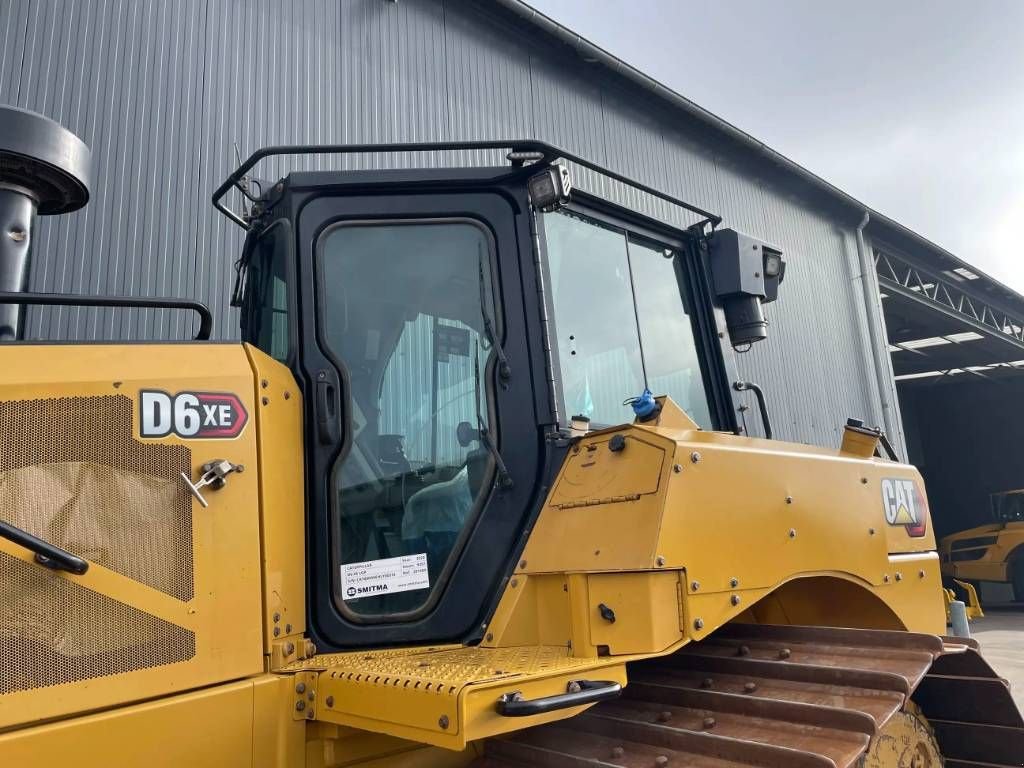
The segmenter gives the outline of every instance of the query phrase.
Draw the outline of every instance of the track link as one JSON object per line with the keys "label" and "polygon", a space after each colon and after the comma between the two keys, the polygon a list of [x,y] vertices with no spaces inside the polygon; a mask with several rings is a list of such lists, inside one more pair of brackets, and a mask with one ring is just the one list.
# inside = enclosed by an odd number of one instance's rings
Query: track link
{"label": "track link", "polygon": [[668,657],[635,663],[629,668],[629,683],[620,699],[595,706],[580,716],[487,741],[477,768],[609,766],[636,768],[655,766],[722,768],[761,766],[773,768],[844,768],[858,765],[874,736],[912,700],[931,726],[948,768],[987,768],[1024,765],[1024,723],[1007,686],[984,661],[975,642],[909,632],[734,624]]}

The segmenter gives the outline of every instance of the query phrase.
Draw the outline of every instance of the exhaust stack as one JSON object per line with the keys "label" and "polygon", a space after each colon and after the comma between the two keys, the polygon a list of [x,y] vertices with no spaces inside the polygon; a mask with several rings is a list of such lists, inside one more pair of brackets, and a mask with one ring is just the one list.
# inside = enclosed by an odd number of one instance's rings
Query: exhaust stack
{"label": "exhaust stack", "polygon": [[[58,123],[32,111],[0,105],[0,292],[26,292],[28,285],[33,224],[36,215],[52,215],[68,213],[83,207],[88,201],[90,150],[84,142]],[[20,339],[23,333],[22,306],[0,303],[0,342]]]}

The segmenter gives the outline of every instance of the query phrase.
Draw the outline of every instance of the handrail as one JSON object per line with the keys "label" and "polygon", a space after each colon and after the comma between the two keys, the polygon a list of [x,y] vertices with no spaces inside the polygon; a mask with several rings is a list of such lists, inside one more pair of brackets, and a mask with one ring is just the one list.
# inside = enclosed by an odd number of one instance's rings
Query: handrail
{"label": "handrail", "polygon": [[586,705],[617,698],[621,692],[621,685],[614,681],[601,681],[579,680],[570,683],[566,693],[530,700],[525,699],[519,691],[503,694],[496,704],[496,710],[499,715],[507,717],[517,717],[530,716],[578,706]]}
{"label": "handrail", "polygon": [[0,292],[0,305],[9,304],[17,304],[39,306],[72,306],[192,310],[199,315],[201,326],[193,339],[203,341],[211,339],[213,320],[212,314],[206,305],[197,301],[177,298],[129,297],[71,294],[59,294],[28,292]]}
{"label": "handrail", "polygon": [[748,391],[752,391],[755,395],[758,405],[764,431],[766,439],[773,440],[773,432],[769,414],[764,393],[760,386],[753,382],[739,380],[733,383],[733,389],[738,392]]}
{"label": "handrail", "polygon": [[576,164],[701,216],[713,229],[722,221],[720,217],[680,199],[545,142],[534,140],[485,140],[479,141],[364,144],[290,145],[269,146],[256,151],[219,186],[212,196],[212,203],[217,210],[244,229],[249,229],[249,222],[220,202],[232,187],[243,189],[240,184],[250,169],[267,157],[319,154],[338,155],[380,153],[457,151],[470,150],[506,149],[516,153],[535,152],[541,155],[537,162],[548,163],[560,158]]}
{"label": "handrail", "polygon": [[64,571],[77,575],[83,575],[88,571],[89,565],[88,561],[16,527],[0,520],[0,537],[25,548],[35,553],[35,559],[38,564],[51,569]]}

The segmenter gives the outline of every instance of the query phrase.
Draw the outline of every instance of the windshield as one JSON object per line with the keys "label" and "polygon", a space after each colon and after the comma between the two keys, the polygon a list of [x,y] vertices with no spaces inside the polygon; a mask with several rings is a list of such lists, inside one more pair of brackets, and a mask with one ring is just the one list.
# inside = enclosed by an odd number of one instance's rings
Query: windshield
{"label": "windshield", "polygon": [[364,616],[403,613],[422,608],[443,578],[487,493],[493,464],[479,432],[489,427],[486,365],[492,349],[487,326],[495,322],[491,283],[491,240],[488,231],[474,223],[460,220],[435,222],[412,221],[340,225],[324,234],[320,255],[322,297],[319,308],[323,343],[345,374],[350,440],[334,468],[332,493],[336,594],[345,610]]}
{"label": "windshield", "polygon": [[992,494],[991,499],[994,518],[996,522],[1012,522],[1024,520],[1024,491],[1017,490],[1009,492]]}

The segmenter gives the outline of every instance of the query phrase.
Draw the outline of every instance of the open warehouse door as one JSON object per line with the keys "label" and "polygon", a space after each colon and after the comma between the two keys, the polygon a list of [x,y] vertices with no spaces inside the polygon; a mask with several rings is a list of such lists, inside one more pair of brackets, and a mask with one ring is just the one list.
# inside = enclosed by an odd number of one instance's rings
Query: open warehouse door
{"label": "open warehouse door", "polygon": [[1024,451],[1020,450],[1024,426],[1024,297],[958,261],[929,254],[928,264],[875,241],[874,259],[910,461],[920,467],[928,486],[936,535],[940,540],[944,575],[976,584],[984,602],[1024,601]]}

